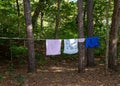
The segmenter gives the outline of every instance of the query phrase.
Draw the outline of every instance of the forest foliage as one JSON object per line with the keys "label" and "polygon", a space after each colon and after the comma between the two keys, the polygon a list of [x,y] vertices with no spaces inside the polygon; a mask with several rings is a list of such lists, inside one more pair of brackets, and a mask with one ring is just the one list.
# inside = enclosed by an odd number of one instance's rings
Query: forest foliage
{"label": "forest foliage", "polygon": [[[20,14],[18,17],[18,10],[16,0],[0,0],[0,33],[1,31],[0,37],[4,37],[13,38],[15,37],[26,38],[25,22],[24,17],[24,13],[23,2],[20,0],[19,3],[19,10]],[[32,18],[37,7],[38,5],[40,11],[34,27],[33,30],[33,32],[35,40],[47,39],[51,39],[54,38],[55,30],[55,20],[57,12],[57,9],[56,0],[44,0],[43,2],[39,3],[39,0],[30,0],[31,6],[31,10]],[[61,0],[60,11],[60,22],[58,32],[58,38],[62,39],[71,38],[78,38],[77,16],[77,2],[75,2],[67,0]],[[94,25],[94,36],[96,36],[100,37],[100,47],[96,49],[95,50],[95,54],[105,56],[105,52],[106,44],[105,39],[106,41],[106,12],[107,4],[108,2],[104,0],[94,0],[94,14],[93,12],[94,21],[93,19]],[[18,47],[14,44],[13,43],[10,49],[14,50],[12,51],[16,58],[18,54],[18,53],[23,54],[26,52],[26,48],[25,48],[20,45]],[[84,4],[84,29],[85,37],[87,37],[86,28],[87,30],[86,15],[86,0],[83,0]],[[110,5],[109,20],[109,26],[110,28],[113,9],[113,3],[112,1]],[[0,39],[0,44],[10,43],[9,39],[7,43],[6,40],[4,40]],[[43,23],[41,23],[41,13],[44,13],[43,18]],[[20,51],[20,52],[14,52],[16,51]],[[24,52],[21,52],[22,50]],[[42,28],[41,26],[42,24]]]}

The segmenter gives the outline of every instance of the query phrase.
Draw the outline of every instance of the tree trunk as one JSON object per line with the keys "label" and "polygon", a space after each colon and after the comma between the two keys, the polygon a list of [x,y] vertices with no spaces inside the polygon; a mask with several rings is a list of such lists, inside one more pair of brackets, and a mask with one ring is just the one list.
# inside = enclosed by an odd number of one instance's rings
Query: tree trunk
{"label": "tree trunk", "polygon": [[24,6],[24,12],[26,27],[27,36],[28,48],[28,72],[35,72],[36,70],[35,56],[34,43],[33,35],[32,30],[32,23],[31,16],[30,5],[30,1],[28,0],[23,0]]}
{"label": "tree trunk", "polygon": [[[84,38],[83,25],[83,1],[82,0],[78,0],[78,37],[80,38]],[[79,42],[78,45],[79,52],[78,53],[79,60],[78,65],[78,72],[84,72],[84,64],[85,56],[85,52],[84,43]]]}
{"label": "tree trunk", "polygon": [[84,24],[84,28],[87,28],[85,27],[86,25],[86,18],[87,8],[87,4],[86,2],[83,10],[84,10],[83,20]]}
{"label": "tree trunk", "polygon": [[[87,33],[88,37],[92,37],[93,35],[93,0],[87,0]],[[95,65],[94,62],[94,49],[92,48],[88,48],[87,51],[87,66],[91,66],[90,67]]]}
{"label": "tree trunk", "polygon": [[106,75],[108,71],[108,64],[109,52],[109,14],[110,2],[112,1],[108,0],[108,2],[106,12]]}
{"label": "tree trunk", "polygon": [[55,38],[57,38],[58,34],[59,23],[60,19],[60,2],[62,1],[58,0],[57,5],[58,9],[57,10],[56,19],[55,32]]}
{"label": "tree trunk", "polygon": [[40,19],[41,23],[41,30],[43,31],[44,30],[43,27],[43,18],[44,14],[45,13],[41,12],[41,21]]}
{"label": "tree trunk", "polygon": [[36,23],[41,9],[40,8],[40,1],[42,0],[39,0],[39,1],[36,8],[32,17],[32,23],[34,29]]}
{"label": "tree trunk", "polygon": [[42,16],[42,12],[44,8],[43,4],[44,0],[39,0],[39,1],[36,8],[32,17],[32,21],[33,27],[34,28],[37,21],[38,17],[40,13],[40,11]]}
{"label": "tree trunk", "polygon": [[119,7],[120,3],[120,0],[114,0],[114,8],[112,18],[112,22],[110,32],[110,40],[109,44],[110,42],[109,46],[110,44],[109,49],[109,57],[108,64],[109,68],[114,69],[115,69],[115,68],[117,65],[117,49],[118,35],[118,30],[120,15],[120,9],[119,11],[120,5]]}
{"label": "tree trunk", "polygon": [[18,0],[16,0],[17,8],[18,21],[18,35],[20,38],[20,9]]}

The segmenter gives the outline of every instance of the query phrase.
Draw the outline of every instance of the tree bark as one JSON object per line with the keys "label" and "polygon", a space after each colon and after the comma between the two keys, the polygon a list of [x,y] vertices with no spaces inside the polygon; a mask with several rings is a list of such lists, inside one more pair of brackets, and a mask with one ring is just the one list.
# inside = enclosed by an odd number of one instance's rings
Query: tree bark
{"label": "tree bark", "polygon": [[27,43],[28,47],[27,45],[28,49],[28,72],[35,72],[36,70],[36,66],[35,55],[34,44],[34,40],[32,30],[32,23],[31,16],[30,5],[30,1],[28,0],[23,0],[24,6],[24,12],[26,27],[27,39],[28,45]]}
{"label": "tree bark", "polygon": [[[88,37],[92,37],[93,35],[93,0],[87,0],[87,35]],[[94,49],[92,48],[88,48],[87,51],[87,66],[90,66],[91,67],[95,65],[94,62]]]}
{"label": "tree bark", "polygon": [[16,0],[17,8],[18,21],[18,35],[20,38],[20,9],[18,0]]}
{"label": "tree bark", "polygon": [[40,4],[41,0],[39,0],[39,1],[36,8],[32,17],[32,22],[33,28],[34,28],[38,18],[39,14],[41,10],[40,6],[41,8]]}
{"label": "tree bark", "polygon": [[44,1],[46,0],[39,0],[38,4],[37,4],[36,8],[32,17],[32,21],[33,27],[34,28],[37,21],[38,17],[41,11],[41,16],[43,17],[44,12],[43,14],[44,6]]}
{"label": "tree bark", "polygon": [[117,49],[118,35],[118,30],[120,15],[120,9],[119,11],[120,7],[119,4],[120,6],[120,0],[114,0],[114,8],[112,18],[112,22],[110,32],[110,38],[109,42],[110,40],[109,44],[110,42],[109,47],[109,57],[108,64],[109,68],[113,69],[114,70],[117,65]]}
{"label": "tree bark", "polygon": [[[83,0],[78,0],[78,4],[77,2],[78,8],[78,37],[80,38],[84,38],[83,25]],[[80,73],[84,72],[84,64],[85,56],[85,52],[84,43],[79,42],[78,45],[79,52],[78,53],[78,58],[79,58],[78,62],[79,60],[78,65],[78,72],[82,72]]]}
{"label": "tree bark", "polygon": [[106,12],[106,73],[107,75],[108,68],[108,64],[109,52],[109,14],[110,2],[112,1],[108,0],[108,2]]}
{"label": "tree bark", "polygon": [[56,39],[58,35],[58,31],[60,19],[60,2],[62,1],[58,0],[57,5],[57,10],[56,19],[55,32],[55,37]]}

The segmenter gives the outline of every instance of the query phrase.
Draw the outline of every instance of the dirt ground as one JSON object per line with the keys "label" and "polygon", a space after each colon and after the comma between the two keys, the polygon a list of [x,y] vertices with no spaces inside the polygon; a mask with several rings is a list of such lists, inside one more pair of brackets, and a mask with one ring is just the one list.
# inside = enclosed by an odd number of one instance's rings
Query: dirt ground
{"label": "dirt ground", "polygon": [[[24,65],[19,66],[15,65],[14,71],[10,70],[10,64],[0,63],[0,75],[1,77],[0,82],[0,86],[120,86],[120,72],[118,72],[108,71],[107,76],[105,73],[105,66],[103,64],[97,63],[95,67],[91,68],[86,67],[85,69],[85,73],[80,74],[80,73],[77,72],[77,61],[64,61],[66,60],[58,61],[54,62],[56,61],[50,60],[46,65],[42,66],[38,66],[37,69],[37,73],[32,74],[28,73],[27,72],[27,67],[28,66]],[[21,79],[20,77],[21,75],[22,77]],[[17,77],[19,77],[19,80],[18,79]],[[21,80],[21,85],[20,83]]]}

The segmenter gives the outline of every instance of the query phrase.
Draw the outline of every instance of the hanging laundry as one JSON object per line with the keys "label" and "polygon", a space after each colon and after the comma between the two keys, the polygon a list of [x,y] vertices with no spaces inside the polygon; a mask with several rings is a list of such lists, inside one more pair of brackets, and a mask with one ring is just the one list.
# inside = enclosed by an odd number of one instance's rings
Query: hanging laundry
{"label": "hanging laundry", "polygon": [[99,38],[97,37],[89,37],[91,38],[86,38],[85,44],[85,48],[90,48],[99,47],[100,46],[99,42]]}
{"label": "hanging laundry", "polygon": [[48,40],[50,39],[46,40],[46,55],[57,55],[61,54],[61,40],[59,39],[60,40],[56,39]]}
{"label": "hanging laundry", "polygon": [[78,52],[78,39],[64,39],[64,52],[62,53],[69,54],[74,54]]}
{"label": "hanging laundry", "polygon": [[85,38],[80,38],[79,37],[78,42],[85,42]]}

